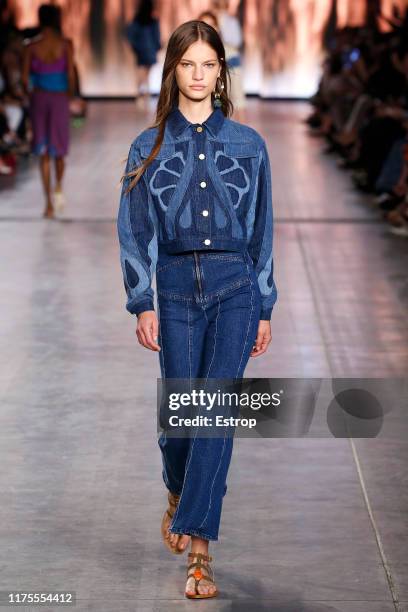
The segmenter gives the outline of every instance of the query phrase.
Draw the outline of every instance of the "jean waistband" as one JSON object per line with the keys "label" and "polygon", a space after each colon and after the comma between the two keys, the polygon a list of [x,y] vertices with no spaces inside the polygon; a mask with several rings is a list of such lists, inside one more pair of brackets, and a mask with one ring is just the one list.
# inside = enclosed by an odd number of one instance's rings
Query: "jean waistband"
{"label": "jean waistband", "polygon": [[200,259],[210,258],[217,254],[222,255],[229,255],[239,257],[241,256],[245,262],[251,261],[248,251],[219,249],[208,249],[202,250],[198,249],[192,250],[187,250],[175,253],[169,253],[164,249],[158,249],[158,260],[161,264],[173,261],[179,258],[190,259],[193,261],[196,253]]}

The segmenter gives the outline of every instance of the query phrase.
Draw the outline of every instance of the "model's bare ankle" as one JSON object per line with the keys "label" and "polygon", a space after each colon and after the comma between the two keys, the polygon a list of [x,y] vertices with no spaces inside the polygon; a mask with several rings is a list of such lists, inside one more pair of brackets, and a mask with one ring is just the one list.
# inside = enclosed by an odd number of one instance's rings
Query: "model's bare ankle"
{"label": "model's bare ankle", "polygon": [[44,209],[43,216],[46,217],[54,217],[54,208],[52,202],[53,201],[47,201],[45,211]]}
{"label": "model's bare ankle", "polygon": [[209,543],[208,540],[194,536],[192,536],[191,539],[191,552],[200,552],[204,554],[208,554],[208,547]]}

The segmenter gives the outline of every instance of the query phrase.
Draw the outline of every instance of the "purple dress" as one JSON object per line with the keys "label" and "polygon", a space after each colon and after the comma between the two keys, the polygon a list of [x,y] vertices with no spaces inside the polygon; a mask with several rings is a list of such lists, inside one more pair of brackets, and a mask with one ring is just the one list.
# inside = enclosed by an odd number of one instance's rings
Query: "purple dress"
{"label": "purple dress", "polygon": [[70,117],[68,92],[67,42],[64,48],[63,56],[52,62],[45,62],[32,52],[30,68],[30,79],[34,88],[30,94],[30,116],[33,132],[32,152],[41,155],[47,153],[52,156],[62,157],[68,154]]}

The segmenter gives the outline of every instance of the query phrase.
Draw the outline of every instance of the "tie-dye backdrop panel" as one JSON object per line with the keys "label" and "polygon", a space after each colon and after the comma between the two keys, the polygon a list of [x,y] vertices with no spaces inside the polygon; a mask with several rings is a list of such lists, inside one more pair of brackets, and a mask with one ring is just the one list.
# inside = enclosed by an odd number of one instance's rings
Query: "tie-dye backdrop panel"
{"label": "tie-dye backdrop panel", "polygon": [[[245,44],[244,63],[244,85],[246,93],[257,93],[263,96],[308,96],[315,92],[319,76],[322,53],[322,40],[327,39],[334,26],[357,25],[363,24],[366,17],[366,2],[362,0],[242,0],[231,0],[231,7],[238,6],[242,19]],[[80,72],[82,89],[84,95],[132,95],[135,91],[134,59],[123,34],[123,25],[133,17],[135,6],[134,0],[61,0],[54,2],[62,7],[64,32],[74,41],[77,64]],[[162,42],[164,46],[172,31],[182,22],[196,18],[201,11],[210,7],[210,2],[202,0],[160,0],[156,5],[160,14]],[[18,27],[30,27],[36,25],[37,13],[41,0],[15,0],[9,4],[14,5]],[[158,62],[150,72],[150,91],[157,93],[160,86],[161,72],[165,49],[158,53]],[[402,9],[407,5],[407,0],[377,0],[370,2],[371,7],[380,7],[384,15],[391,16],[393,4]],[[382,29],[387,30],[386,22],[382,22]]]}

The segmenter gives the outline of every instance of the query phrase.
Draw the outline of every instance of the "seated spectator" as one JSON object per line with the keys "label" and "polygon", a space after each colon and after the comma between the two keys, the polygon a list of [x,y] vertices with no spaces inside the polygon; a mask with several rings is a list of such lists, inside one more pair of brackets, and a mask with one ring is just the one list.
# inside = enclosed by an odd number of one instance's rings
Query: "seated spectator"
{"label": "seated spectator", "polygon": [[339,166],[352,170],[352,179],[357,188],[373,194],[373,202],[390,226],[390,230],[401,235],[408,236],[408,221],[407,214],[408,190],[408,7],[404,15],[388,21],[392,28],[391,32],[381,32],[377,29],[359,28],[346,28],[337,31],[329,52],[323,63],[323,69],[317,92],[310,100],[314,108],[307,120],[313,134],[326,138],[328,142],[327,152],[336,152],[340,157]]}

